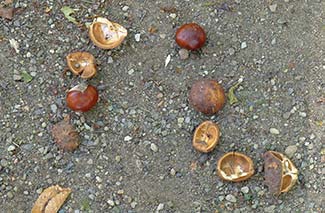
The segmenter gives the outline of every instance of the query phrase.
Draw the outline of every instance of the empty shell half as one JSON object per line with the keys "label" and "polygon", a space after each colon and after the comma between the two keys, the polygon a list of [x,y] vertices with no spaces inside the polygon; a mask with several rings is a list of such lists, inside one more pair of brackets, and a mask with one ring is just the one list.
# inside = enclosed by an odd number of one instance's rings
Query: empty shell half
{"label": "empty shell half", "polygon": [[66,58],[68,66],[72,73],[74,73],[76,75],[80,75],[81,78],[87,79],[92,77],[96,75],[96,64],[94,56],[87,52],[73,52],[75,53],[70,53]]}
{"label": "empty shell half", "polygon": [[269,151],[264,154],[264,165],[265,179],[265,183],[268,187],[271,193],[275,195],[279,195],[281,193],[287,192],[293,187],[296,182],[298,178],[298,171],[294,164],[292,163],[290,159],[289,159],[281,153],[273,151]]}
{"label": "empty shell half", "polygon": [[218,174],[223,180],[235,182],[239,182],[247,179],[251,177],[254,173],[254,166],[253,162],[250,157],[238,152],[229,152],[222,156],[219,160],[217,166],[217,172]]}
{"label": "empty shell half", "polygon": [[95,45],[101,48],[106,49],[112,49],[120,45],[124,39],[127,35],[127,30],[122,26],[116,23],[112,22],[105,18],[99,17],[94,19],[93,23],[90,25],[89,30],[89,36]]}
{"label": "empty shell half", "polygon": [[211,151],[215,148],[218,143],[220,135],[220,131],[218,125],[211,121],[205,121],[199,125],[196,129],[194,133],[192,144],[195,149],[201,152],[202,152],[206,153]]}

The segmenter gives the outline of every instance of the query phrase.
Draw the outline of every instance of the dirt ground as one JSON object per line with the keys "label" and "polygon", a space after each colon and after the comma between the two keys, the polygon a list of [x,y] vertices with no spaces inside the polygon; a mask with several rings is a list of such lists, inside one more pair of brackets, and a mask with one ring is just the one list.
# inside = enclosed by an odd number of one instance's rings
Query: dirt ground
{"label": "dirt ground", "polygon": [[[325,2],[320,0],[211,0],[207,1],[191,0],[126,0],[32,1],[22,0],[12,3],[16,10],[12,21],[0,18],[0,199],[1,212],[29,212],[42,190],[54,184],[72,188],[72,193],[59,212],[298,212],[324,212],[325,136],[325,38]],[[74,51],[88,51],[94,55],[98,64],[98,75],[88,82],[100,89],[100,100],[94,109],[86,113],[78,114],[68,109],[65,102],[66,92],[81,80],[69,73],[64,77],[63,72],[66,68],[66,55]],[[203,78],[215,79],[227,90],[239,80],[243,80],[235,94],[239,101],[232,105],[228,104],[217,114],[210,117],[195,111],[188,103],[188,93],[193,81]],[[289,156],[299,170],[299,180],[291,191],[276,197],[271,195],[264,183],[262,154],[268,150],[279,151]],[[102,50],[92,44],[85,24],[91,22],[96,15],[106,17],[126,27],[129,33],[122,45],[114,50]],[[251,179],[238,183],[223,182],[216,174],[216,162],[223,154],[232,151],[239,151],[253,158],[256,173]],[[174,41],[176,29],[183,24],[194,21],[204,27],[207,33],[207,44],[199,51],[191,52],[187,60],[180,59],[179,48]],[[55,144],[51,132],[52,125],[63,119],[63,115],[70,115],[82,138],[81,146],[74,153],[62,152]],[[222,134],[219,144],[212,153],[202,154],[194,150],[191,143],[193,131],[203,120],[212,120],[219,124]],[[68,21],[60,10],[64,5],[75,9],[74,16],[81,26]],[[164,62],[169,55],[171,59],[166,67]]]}

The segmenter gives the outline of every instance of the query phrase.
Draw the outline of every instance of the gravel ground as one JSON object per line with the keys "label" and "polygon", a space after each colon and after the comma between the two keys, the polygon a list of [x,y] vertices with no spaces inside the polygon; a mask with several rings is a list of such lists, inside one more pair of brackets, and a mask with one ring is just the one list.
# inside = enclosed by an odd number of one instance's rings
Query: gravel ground
{"label": "gravel ground", "polygon": [[[325,41],[324,36],[325,2],[318,0],[267,0],[263,1],[243,0],[208,1],[168,0],[54,1],[31,1],[23,0],[14,2],[16,12],[13,21],[0,19],[0,205],[3,212],[29,212],[41,191],[54,184],[72,188],[72,194],[59,212],[264,212],[324,212],[325,110],[324,98],[325,94]],[[92,111],[82,114],[74,113],[66,107],[65,92],[80,80],[68,73],[64,78],[62,74],[66,67],[65,55],[76,50],[92,52],[98,63],[98,75],[89,82],[100,89],[100,101]],[[194,81],[203,77],[217,79],[227,90],[239,80],[243,80],[236,92],[239,102],[233,105],[228,104],[217,115],[209,117],[194,111],[188,102],[188,91]],[[299,181],[291,191],[278,197],[272,196],[263,182],[263,164],[262,155],[267,149],[287,153],[300,171]],[[104,16],[121,24],[128,29],[129,35],[120,47],[111,51],[99,49],[90,42],[84,24],[90,22],[95,15]],[[250,180],[238,183],[223,182],[216,176],[216,163],[220,156],[228,151],[240,151],[251,157],[255,163],[256,173]],[[190,53],[188,59],[181,50],[181,57],[174,39],[176,28],[187,22],[197,22],[207,30],[208,42],[200,51]],[[210,119],[219,124],[222,132],[221,141],[211,154],[200,154],[193,149],[191,143],[193,130],[200,122]],[[71,115],[72,121],[83,139],[80,148],[72,153],[61,152],[55,144],[50,129],[67,114]],[[60,10],[64,5],[76,9],[75,17],[83,26],[79,27],[68,21]],[[165,68],[165,60],[169,54],[172,60]],[[32,81],[22,78],[26,72],[32,77]]]}

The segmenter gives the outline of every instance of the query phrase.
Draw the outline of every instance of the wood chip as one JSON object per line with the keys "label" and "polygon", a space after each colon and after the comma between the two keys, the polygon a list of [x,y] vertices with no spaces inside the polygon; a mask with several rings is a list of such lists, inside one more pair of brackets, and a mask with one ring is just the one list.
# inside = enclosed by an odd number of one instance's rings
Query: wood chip
{"label": "wood chip", "polygon": [[71,192],[71,188],[62,188],[58,185],[54,185],[56,186],[51,186],[44,190],[40,195],[36,201],[33,207],[31,212],[34,213],[53,213],[58,212],[60,208],[63,204]]}

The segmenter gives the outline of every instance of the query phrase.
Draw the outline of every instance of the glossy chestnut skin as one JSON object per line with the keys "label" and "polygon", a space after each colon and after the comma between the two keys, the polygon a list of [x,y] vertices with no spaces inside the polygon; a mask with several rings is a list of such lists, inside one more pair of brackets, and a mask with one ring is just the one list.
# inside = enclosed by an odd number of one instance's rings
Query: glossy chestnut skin
{"label": "glossy chestnut skin", "polygon": [[206,34],[203,28],[197,24],[195,23],[188,23],[190,24],[185,24],[178,28],[176,32],[176,43],[182,48],[184,48],[190,50],[196,50],[200,48],[205,44],[206,40]]}
{"label": "glossy chestnut skin", "polygon": [[66,99],[67,105],[71,110],[79,112],[84,112],[88,111],[95,106],[98,100],[98,93],[97,89],[93,86],[89,85],[83,88],[79,86],[77,86],[71,89],[67,94]]}
{"label": "glossy chestnut skin", "polygon": [[216,113],[223,108],[224,105],[226,101],[226,97],[224,91],[224,90],[221,85],[216,82],[215,80],[203,79],[204,80],[199,80],[195,82],[192,86],[191,91],[190,89],[189,100],[190,104],[192,105],[194,109],[207,115],[212,115]]}

